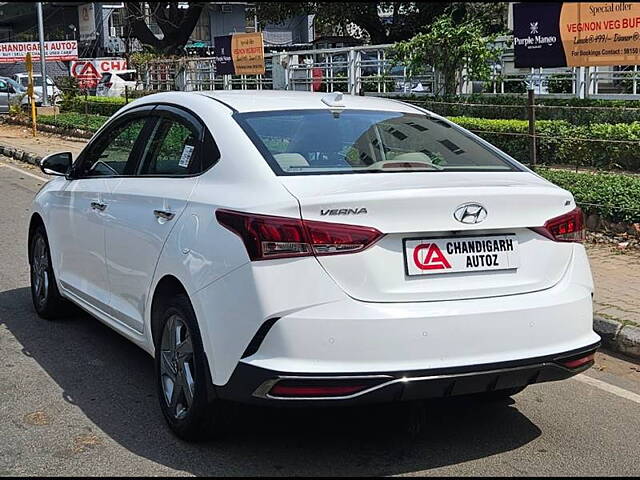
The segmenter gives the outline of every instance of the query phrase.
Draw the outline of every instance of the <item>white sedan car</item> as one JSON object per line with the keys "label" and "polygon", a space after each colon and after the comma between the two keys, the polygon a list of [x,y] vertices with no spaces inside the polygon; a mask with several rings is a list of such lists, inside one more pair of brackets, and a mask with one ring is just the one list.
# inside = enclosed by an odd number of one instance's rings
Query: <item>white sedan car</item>
{"label": "white sedan car", "polygon": [[130,92],[141,88],[143,84],[139,84],[137,80],[137,70],[123,70],[104,73],[99,82],[96,89],[96,96],[111,97],[125,96],[125,89],[128,88]]}
{"label": "white sedan car", "polygon": [[567,378],[590,367],[600,339],[592,328],[592,279],[584,246],[584,219],[571,194],[547,181],[475,135],[426,110],[399,101],[334,93],[220,91],[159,93],[138,99],[119,110],[96,134],[73,163],[70,152],[52,155],[42,160],[42,170],[56,176],[35,196],[28,234],[33,303],[40,317],[62,317],[70,300],[154,356],[160,407],[172,430],[183,439],[196,439],[219,433],[231,401],[276,405],[329,405],[421,399],[471,394],[492,398],[512,395],[533,383]]}

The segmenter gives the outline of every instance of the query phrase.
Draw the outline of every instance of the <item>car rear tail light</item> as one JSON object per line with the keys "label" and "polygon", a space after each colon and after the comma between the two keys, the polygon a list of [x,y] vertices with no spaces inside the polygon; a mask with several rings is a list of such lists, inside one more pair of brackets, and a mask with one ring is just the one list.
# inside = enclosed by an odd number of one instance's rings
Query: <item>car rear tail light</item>
{"label": "car rear tail light", "polygon": [[547,221],[543,227],[536,227],[532,229],[538,233],[552,240],[560,242],[583,242],[585,239],[585,231],[584,216],[582,210],[578,206],[570,212],[554,218]]}
{"label": "car rear tail light", "polygon": [[595,352],[580,358],[564,362],[560,362],[561,364],[567,368],[574,369],[584,365],[594,360]]}
{"label": "car rear tail light", "polygon": [[353,253],[364,250],[380,238],[383,234],[374,228],[315,221],[304,220],[292,218],[262,215],[220,209],[215,212],[219,223],[239,236],[243,241],[251,260],[263,260],[268,259],[318,255],[327,255],[345,253]]}

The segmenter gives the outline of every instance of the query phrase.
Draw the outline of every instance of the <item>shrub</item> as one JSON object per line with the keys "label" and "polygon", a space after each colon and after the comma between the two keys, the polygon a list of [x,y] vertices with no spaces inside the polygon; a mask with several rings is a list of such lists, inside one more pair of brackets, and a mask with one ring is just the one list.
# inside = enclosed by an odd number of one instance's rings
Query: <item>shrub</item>
{"label": "shrub", "polygon": [[[563,120],[576,125],[588,125],[592,123],[628,123],[636,121],[640,116],[640,100],[612,100],[565,98],[551,98],[537,95],[535,104],[541,107],[536,109],[536,120]],[[514,119],[527,120],[527,114],[526,106],[527,100],[526,95],[501,95],[491,96],[475,94],[470,96],[430,97],[411,95],[393,98],[398,99],[419,105],[443,116],[463,116],[498,119]],[[544,108],[546,107],[581,107],[579,108]],[[618,107],[636,109],[638,110],[625,110]]]}
{"label": "shrub", "polygon": [[56,116],[50,115],[39,115],[37,119],[38,123],[45,124],[67,129],[79,129],[94,132],[98,130],[106,121],[109,117],[100,115],[86,115],[74,112],[60,113]]}
{"label": "shrub", "polygon": [[[537,159],[540,164],[553,164],[585,166],[600,169],[622,169],[632,171],[640,171],[640,155],[637,150],[640,145],[640,122],[625,124],[594,124],[586,126],[576,126],[561,120],[541,120],[536,122]],[[528,121],[517,120],[484,119],[469,117],[449,117],[450,120],[470,130],[523,163],[529,163],[529,150]],[[621,140],[639,143],[616,143]],[[613,140],[611,141],[588,141],[592,140]]]}
{"label": "shrub", "polygon": [[[124,97],[113,97],[85,96],[79,95],[72,98],[63,104],[63,111],[93,114],[110,116],[117,112],[126,102]],[[133,90],[129,92],[129,101],[153,93],[159,93],[152,91]]]}
{"label": "shrub", "polygon": [[99,115],[110,116],[117,112],[121,107],[125,105],[125,99],[118,97],[75,96],[65,103],[64,111]]}
{"label": "shrub", "polygon": [[576,172],[542,168],[537,171],[543,177],[561,187],[572,192],[576,201],[587,214],[595,213],[610,221],[636,223],[640,222],[640,176],[609,173]]}

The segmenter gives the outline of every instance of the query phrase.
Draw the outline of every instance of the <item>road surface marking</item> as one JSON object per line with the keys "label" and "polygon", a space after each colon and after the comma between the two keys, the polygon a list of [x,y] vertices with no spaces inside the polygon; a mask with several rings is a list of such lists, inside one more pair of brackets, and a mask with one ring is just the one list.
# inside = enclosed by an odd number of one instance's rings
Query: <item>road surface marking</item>
{"label": "road surface marking", "polygon": [[630,400],[640,405],[640,395],[608,383],[583,374],[580,374],[572,378],[581,382],[592,386],[616,395],[623,398]]}
{"label": "road surface marking", "polygon": [[1,166],[14,170],[23,174],[37,179],[43,181],[47,182],[49,179],[31,173],[26,171],[23,169],[4,163],[0,163],[0,167]]}

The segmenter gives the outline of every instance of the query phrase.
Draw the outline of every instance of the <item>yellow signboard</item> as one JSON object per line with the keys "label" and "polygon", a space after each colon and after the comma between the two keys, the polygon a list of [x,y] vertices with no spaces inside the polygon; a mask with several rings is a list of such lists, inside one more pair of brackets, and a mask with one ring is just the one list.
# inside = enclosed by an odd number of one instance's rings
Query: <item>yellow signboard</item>
{"label": "yellow signboard", "polygon": [[640,64],[640,2],[561,2],[554,3],[520,2],[513,4],[515,65],[517,68],[526,67],[541,67],[635,65]]}
{"label": "yellow signboard", "polygon": [[237,75],[250,75],[265,74],[264,46],[262,32],[257,33],[233,34],[231,42],[231,51],[235,73]]}
{"label": "yellow signboard", "polygon": [[623,2],[595,3],[581,2],[575,3],[565,2],[561,11],[560,20],[560,29],[562,42],[566,53],[567,66],[626,65],[640,65],[640,3],[632,2]]}

